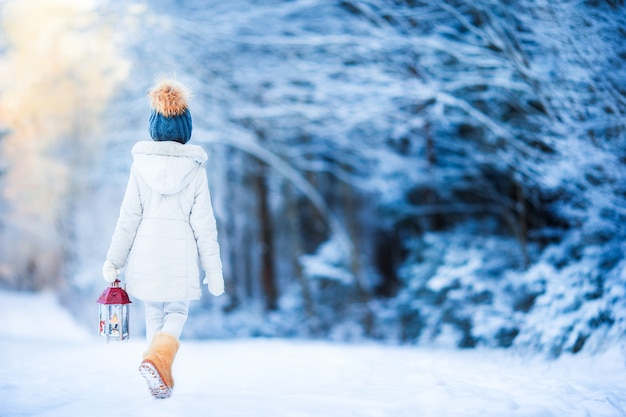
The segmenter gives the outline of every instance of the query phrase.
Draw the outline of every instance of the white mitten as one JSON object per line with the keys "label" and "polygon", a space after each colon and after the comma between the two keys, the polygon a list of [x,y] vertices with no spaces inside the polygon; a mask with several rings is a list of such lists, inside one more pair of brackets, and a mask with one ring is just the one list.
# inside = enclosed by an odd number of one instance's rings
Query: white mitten
{"label": "white mitten", "polygon": [[108,282],[112,283],[116,280],[120,272],[120,270],[113,265],[108,259],[104,263],[102,270],[104,279]]}
{"label": "white mitten", "polygon": [[209,292],[215,296],[218,296],[224,293],[224,282],[223,277],[221,273],[214,273],[206,276],[203,281],[203,284],[207,284]]}

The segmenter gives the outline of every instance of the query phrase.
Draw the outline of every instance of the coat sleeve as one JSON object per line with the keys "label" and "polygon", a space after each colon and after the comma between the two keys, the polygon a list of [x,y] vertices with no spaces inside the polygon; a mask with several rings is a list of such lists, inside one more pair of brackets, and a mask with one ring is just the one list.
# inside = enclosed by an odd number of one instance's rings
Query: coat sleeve
{"label": "coat sleeve", "polygon": [[217,228],[213,210],[206,172],[204,167],[200,167],[199,179],[197,183],[194,200],[190,215],[190,222],[196,242],[201,265],[206,272],[208,277],[212,277],[215,279],[223,279],[222,274],[222,264],[220,254],[220,249],[217,238]]}
{"label": "coat sleeve", "polygon": [[119,216],[106,257],[116,268],[124,268],[142,218],[143,210],[140,197],[140,193],[137,176],[134,166],[132,166],[130,175],[126,190],[120,210]]}

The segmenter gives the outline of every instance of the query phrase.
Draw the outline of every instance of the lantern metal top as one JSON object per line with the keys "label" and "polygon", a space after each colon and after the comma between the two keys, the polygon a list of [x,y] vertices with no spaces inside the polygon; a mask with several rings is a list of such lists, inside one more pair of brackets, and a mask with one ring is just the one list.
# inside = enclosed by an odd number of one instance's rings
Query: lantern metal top
{"label": "lantern metal top", "polygon": [[116,279],[109,287],[104,290],[97,301],[98,303],[103,304],[127,304],[132,303],[130,300],[128,295],[125,290],[120,287],[119,286],[120,281]]}

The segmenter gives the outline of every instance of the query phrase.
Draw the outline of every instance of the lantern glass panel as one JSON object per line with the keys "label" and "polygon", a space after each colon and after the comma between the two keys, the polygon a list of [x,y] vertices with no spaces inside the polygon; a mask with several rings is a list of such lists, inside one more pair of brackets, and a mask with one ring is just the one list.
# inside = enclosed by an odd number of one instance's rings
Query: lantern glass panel
{"label": "lantern glass panel", "polygon": [[100,335],[105,337],[107,341],[112,340],[126,340],[129,336],[129,321],[128,306],[124,304],[100,304]]}
{"label": "lantern glass panel", "polygon": [[100,304],[99,313],[99,332],[100,336],[104,336],[106,335],[105,331],[106,325],[106,318],[108,317],[107,312],[107,307],[106,305]]}
{"label": "lantern glass panel", "polygon": [[110,306],[109,314],[109,318],[108,333],[110,337],[115,338],[119,338],[121,333],[122,313],[121,305],[115,304]]}

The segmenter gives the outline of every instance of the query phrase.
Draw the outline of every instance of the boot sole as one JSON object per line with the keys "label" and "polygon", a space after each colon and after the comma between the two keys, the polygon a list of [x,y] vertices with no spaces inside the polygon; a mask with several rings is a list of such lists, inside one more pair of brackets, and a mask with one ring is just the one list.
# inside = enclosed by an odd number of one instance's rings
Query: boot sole
{"label": "boot sole", "polygon": [[155,366],[151,362],[145,361],[140,364],[139,371],[146,381],[152,396],[159,399],[164,399],[169,398],[172,394],[172,389],[166,385]]}

